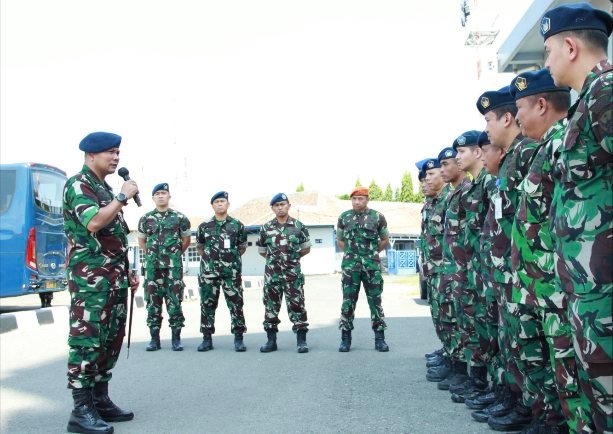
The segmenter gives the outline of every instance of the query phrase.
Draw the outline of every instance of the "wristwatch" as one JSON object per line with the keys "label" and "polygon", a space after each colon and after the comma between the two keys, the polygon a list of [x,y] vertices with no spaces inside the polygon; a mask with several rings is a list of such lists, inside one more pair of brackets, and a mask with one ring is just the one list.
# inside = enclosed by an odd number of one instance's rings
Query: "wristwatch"
{"label": "wristwatch", "polygon": [[115,196],[115,200],[116,199],[124,205],[124,206],[127,205],[128,201],[128,198],[122,191]]}

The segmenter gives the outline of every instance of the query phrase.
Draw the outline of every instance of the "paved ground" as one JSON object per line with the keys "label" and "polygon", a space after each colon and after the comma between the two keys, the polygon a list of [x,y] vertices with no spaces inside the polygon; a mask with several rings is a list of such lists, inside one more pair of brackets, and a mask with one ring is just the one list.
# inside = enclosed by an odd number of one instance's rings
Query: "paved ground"
{"label": "paved ground", "polygon": [[[488,432],[487,427],[473,422],[464,406],[451,403],[448,392],[437,391],[435,384],[426,382],[423,353],[434,349],[436,343],[427,305],[419,299],[417,289],[387,277],[383,303],[388,322],[387,340],[391,349],[389,353],[375,353],[366,300],[362,293],[358,306],[352,351],[344,354],[337,351],[340,335],[337,325],[341,297],[339,275],[307,277],[306,298],[311,329],[308,335],[309,354],[296,354],[294,337],[283,309],[278,351],[267,355],[257,351],[266,339],[261,324],[263,309],[260,289],[245,290],[248,352],[236,354],[232,349],[232,337],[229,333],[229,316],[224,303],[220,302],[217,318],[218,331],[214,338],[215,351],[200,354],[195,350],[201,339],[199,332],[199,303],[197,299],[185,300],[186,327],[183,332],[185,351],[180,354],[169,350],[170,331],[165,327],[163,331],[162,351],[151,353],[144,351],[148,338],[144,309],[135,309],[132,345],[129,360],[124,347],[111,384],[112,398],[137,413],[133,422],[115,423],[116,433],[269,433],[477,433]],[[0,335],[0,431],[8,433],[35,433],[64,432],[71,406],[70,393],[65,389],[66,337],[67,325],[57,320],[55,324],[16,330]],[[56,307],[69,304],[67,295],[61,292],[54,301]],[[38,299],[25,301],[22,296],[18,303],[37,305]]]}

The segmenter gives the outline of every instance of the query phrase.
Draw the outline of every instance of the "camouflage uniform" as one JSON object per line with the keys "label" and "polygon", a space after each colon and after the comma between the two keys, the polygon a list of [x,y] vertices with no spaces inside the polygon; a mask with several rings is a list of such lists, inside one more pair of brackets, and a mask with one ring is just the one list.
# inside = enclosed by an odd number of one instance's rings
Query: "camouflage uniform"
{"label": "camouflage uniform", "polygon": [[598,432],[613,431],[613,326],[611,318],[611,307],[613,303],[613,172],[613,110],[611,105],[613,82],[613,70],[608,62],[602,61],[588,74],[578,99],[569,112],[569,122],[555,170],[556,181],[552,205],[552,229],[555,236],[556,268],[563,290],[569,296],[569,313],[578,365],[579,385],[589,401],[594,423]]}
{"label": "camouflage uniform", "polygon": [[265,331],[278,332],[278,325],[280,321],[278,317],[283,295],[285,294],[288,316],[293,324],[292,331],[308,330],[307,315],[303,288],[304,280],[300,263],[300,251],[311,247],[308,230],[304,224],[289,216],[287,222],[283,225],[275,218],[265,224],[261,227],[257,244],[260,253],[266,254],[265,276],[263,300],[265,308],[265,319],[263,323]]}
{"label": "camouflage uniform", "polygon": [[548,221],[554,187],[553,166],[559,155],[566,124],[558,121],[544,135],[541,146],[537,152],[528,174],[518,188],[521,195],[513,230],[512,260],[516,275],[513,294],[513,302],[534,306],[539,317],[548,346],[540,356],[540,339],[536,344],[536,348],[532,355],[534,364],[527,387],[540,387],[544,394],[548,424],[555,425],[560,424],[562,410],[573,432],[581,432],[584,426],[589,425],[589,415],[582,412],[581,399],[578,393],[576,366],[569,321],[566,310],[567,300],[555,279],[553,241],[552,235]]}
{"label": "camouflage uniform", "polygon": [[373,331],[382,331],[386,329],[383,310],[381,304],[381,295],[383,291],[383,280],[380,268],[380,261],[378,251],[378,245],[381,240],[389,236],[386,219],[381,213],[371,209],[367,209],[359,213],[352,210],[345,211],[339,217],[337,227],[337,239],[344,242],[344,254],[342,262],[342,283],[343,299],[339,329],[352,331],[355,307],[358,299],[360,283],[363,284],[370,310]]}
{"label": "camouflage uniform", "polygon": [[112,375],[110,371],[115,365],[120,352],[125,332],[128,285],[128,228],[121,212],[104,228],[95,233],[88,231],[87,226],[100,209],[113,201],[114,195],[110,186],[95,175],[86,165],[80,172],[66,181],[63,199],[64,229],[72,247],[69,254],[68,272],[69,290],[71,295],[68,365],[68,387],[72,389],[91,388],[97,383],[109,382]]}
{"label": "camouflage uniform", "polygon": [[419,251],[421,262],[421,271],[426,282],[426,286],[428,302],[430,307],[431,315],[434,327],[438,334],[437,318],[438,314],[438,304],[433,299],[432,288],[429,282],[430,266],[430,250],[427,237],[427,231],[429,215],[432,211],[433,205],[435,202],[435,198],[426,197],[421,212],[421,229],[419,245]]}
{"label": "camouflage uniform", "polygon": [[464,292],[467,280],[466,270],[467,260],[464,242],[465,218],[465,211],[461,202],[462,190],[471,182],[465,176],[457,187],[450,186],[450,190],[446,201],[444,222],[443,253],[443,274],[441,280],[440,292],[442,297],[441,306],[441,320],[451,339],[451,358],[457,361],[465,361],[463,347],[470,329],[475,330],[466,320],[465,311],[472,310],[472,301],[469,301]]}
{"label": "camouflage uniform", "polygon": [[243,297],[241,269],[242,265],[239,249],[247,246],[247,235],[241,222],[227,215],[225,221],[218,221],[214,217],[198,225],[197,238],[198,247],[203,249],[203,254],[200,262],[199,285],[201,304],[201,326],[200,331],[204,334],[215,334],[215,314],[218,304],[220,287],[223,287],[224,294],[231,316],[231,333],[236,334],[247,332],[243,311]]}
{"label": "camouflage uniform", "polygon": [[171,328],[182,328],[184,324],[184,317],[181,305],[184,290],[182,259],[182,238],[191,236],[191,225],[186,215],[170,209],[162,213],[156,209],[145,214],[140,220],[138,226],[138,237],[145,240],[146,244],[145,271],[145,280],[144,284],[148,315],[147,320],[148,327],[154,331],[160,329],[162,321],[162,304],[165,299],[169,318],[168,322]]}

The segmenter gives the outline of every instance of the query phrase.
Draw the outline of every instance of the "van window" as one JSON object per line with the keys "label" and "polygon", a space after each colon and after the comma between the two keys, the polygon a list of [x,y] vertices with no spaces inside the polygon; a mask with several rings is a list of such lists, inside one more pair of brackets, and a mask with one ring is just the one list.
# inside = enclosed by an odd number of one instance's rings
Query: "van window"
{"label": "van window", "polygon": [[63,191],[65,180],[61,175],[39,171],[32,171],[32,179],[33,193],[35,205],[44,211],[58,214],[62,213],[63,197]]}
{"label": "van window", "polygon": [[15,194],[16,170],[0,170],[0,214],[5,213],[10,207]]}

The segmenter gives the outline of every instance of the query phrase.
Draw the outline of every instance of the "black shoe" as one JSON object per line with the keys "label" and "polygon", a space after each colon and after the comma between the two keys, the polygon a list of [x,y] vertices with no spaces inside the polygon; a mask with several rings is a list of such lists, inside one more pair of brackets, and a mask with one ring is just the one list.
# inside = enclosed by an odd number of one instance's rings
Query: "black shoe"
{"label": "black shoe", "polygon": [[439,368],[432,372],[428,372],[426,376],[427,381],[432,382],[441,382],[448,378],[449,376],[453,374],[452,365],[449,359],[445,358],[445,362]]}
{"label": "black shoe", "polygon": [[243,342],[243,334],[241,333],[237,333],[235,334],[234,343],[234,347],[236,352],[244,352],[246,351],[246,347]]}
{"label": "black shoe", "polygon": [[437,384],[437,388],[440,390],[449,390],[449,387],[453,385],[458,385],[462,383],[468,379],[467,370],[467,366],[466,362],[453,362],[453,374]]}
{"label": "black shoe", "polygon": [[388,352],[389,348],[385,341],[384,331],[382,330],[380,331],[375,331],[375,350],[379,352]]}
{"label": "black shoe", "polygon": [[202,343],[197,347],[197,351],[200,352],[204,352],[209,351],[214,349],[212,341],[212,335],[210,334],[204,334]]}
{"label": "black shoe", "polygon": [[341,344],[340,344],[339,348],[339,352],[349,352],[350,350],[352,337],[351,334],[351,330],[342,330]]}
{"label": "black shoe", "polygon": [[183,351],[183,347],[181,344],[181,328],[176,327],[178,328],[172,328],[172,338],[171,343],[173,352],[174,351]]}
{"label": "black shoe", "polygon": [[541,431],[544,430],[546,426],[545,423],[537,418],[536,418],[532,420],[532,422],[521,431],[520,434],[539,434],[545,431]]}
{"label": "black shoe", "polygon": [[439,349],[434,351],[430,353],[426,353],[425,356],[425,358],[430,358],[434,356],[443,355],[444,353],[444,349],[442,348]]}
{"label": "black shoe", "polygon": [[297,339],[297,352],[300,353],[307,353],[309,350],[308,345],[307,347],[306,336],[307,330],[305,329],[301,329],[296,331]]}
{"label": "black shoe", "polygon": [[113,403],[108,394],[108,382],[102,382],[100,383],[96,383],[93,392],[93,402],[98,413],[103,420],[107,422],[115,422],[128,421],[134,419],[134,412],[123,410]]}
{"label": "black shoe", "polygon": [[487,408],[487,409],[491,417],[500,417],[508,415],[517,405],[520,397],[519,393],[509,391],[504,398],[497,405],[493,405]]}
{"label": "black shoe", "polygon": [[267,341],[264,345],[260,347],[260,352],[264,353],[268,353],[277,350],[277,332],[271,331],[267,331]]}
{"label": "black shoe", "polygon": [[444,358],[441,356],[437,356],[432,358],[427,359],[426,366],[427,368],[439,366],[444,362]]}
{"label": "black shoe", "polygon": [[516,431],[521,430],[530,424],[532,420],[531,410],[518,404],[511,412],[503,416],[491,416],[488,420],[488,424],[490,428],[496,431]]}
{"label": "black shoe", "polygon": [[150,332],[151,337],[151,341],[150,342],[146,348],[146,351],[156,351],[161,349],[160,336],[160,331],[159,329],[153,330],[155,329],[151,329]]}
{"label": "black shoe", "polygon": [[67,427],[67,431],[73,433],[100,434],[113,434],[114,428],[103,420],[98,413],[93,402],[93,391],[90,387],[89,389],[73,389],[72,392],[74,403],[74,408],[71,413]]}
{"label": "black shoe", "polygon": [[504,389],[502,386],[495,386],[479,394],[473,398],[466,398],[465,404],[469,409],[478,410],[486,408],[489,405],[495,402],[499,397],[503,393]]}

